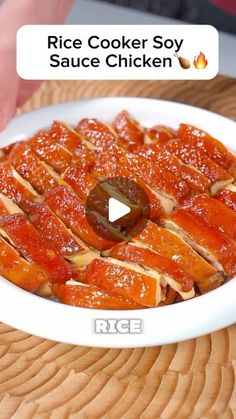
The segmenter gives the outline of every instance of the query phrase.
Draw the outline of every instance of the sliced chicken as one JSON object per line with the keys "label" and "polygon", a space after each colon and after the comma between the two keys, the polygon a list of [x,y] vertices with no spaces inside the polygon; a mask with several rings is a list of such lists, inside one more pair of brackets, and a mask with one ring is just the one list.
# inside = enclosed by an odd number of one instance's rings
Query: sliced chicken
{"label": "sliced chicken", "polygon": [[190,125],[186,124],[180,124],[179,128],[177,132],[178,137],[183,139],[188,143],[194,144],[194,146],[202,150],[202,151],[219,165],[231,173],[234,178],[236,178],[236,156],[231,153],[222,143],[214,138],[204,131],[200,129]]}
{"label": "sliced chicken", "polygon": [[223,203],[228,207],[235,212],[236,212],[236,192],[230,190],[226,190],[226,189],[217,194],[215,197],[215,198]]}
{"label": "sliced chicken", "polygon": [[[171,209],[178,203],[187,196],[189,192],[189,188],[185,181],[179,177],[177,173],[174,173],[158,166],[147,162],[146,158],[138,155],[130,155],[114,146],[122,145],[122,141],[131,144],[126,148],[133,149],[135,143],[138,145],[144,142],[140,138],[143,134],[140,129],[134,121],[130,119],[126,113],[121,113],[115,122],[115,126],[120,138],[116,138],[113,134],[111,140],[111,133],[110,128],[98,121],[94,125],[90,120],[86,122],[86,127],[90,125],[91,130],[81,130],[81,125],[84,126],[85,122],[79,124],[80,132],[88,138],[96,139],[95,145],[103,148],[98,157],[97,165],[107,164],[107,162],[111,162],[115,165],[130,171],[141,179],[152,188],[154,192],[159,198],[163,200],[163,206]],[[98,137],[100,142],[97,142]],[[96,165],[94,168],[96,172]]]}
{"label": "sliced chicken", "polygon": [[216,268],[211,265],[197,253],[177,234],[167,229],[161,227],[149,221],[141,233],[132,240],[140,246],[148,248],[169,259],[175,262],[179,267],[183,271],[187,274],[197,283],[200,290],[203,293],[215,288],[221,284],[223,279],[221,275],[217,272]]}
{"label": "sliced chicken", "polygon": [[227,277],[232,277],[236,272],[236,243],[228,235],[209,225],[201,220],[194,214],[190,213],[184,209],[179,209],[169,214],[164,216],[162,222],[164,226],[177,232],[197,251],[219,270],[224,272]]}
{"label": "sliced chicken", "polygon": [[[110,247],[115,244],[115,242],[104,239],[96,233],[89,223],[86,214],[86,209],[84,201],[76,194],[73,190],[66,186],[60,186],[48,192],[45,196],[45,201],[51,209],[85,244],[99,250],[104,250]],[[97,224],[99,225],[99,220],[96,220]]]}
{"label": "sliced chicken", "polygon": [[[94,173],[99,180],[103,180],[116,177],[117,178],[121,178],[127,179],[136,183],[140,186],[146,195],[148,199],[148,207],[150,210],[150,218],[153,220],[158,220],[165,210],[170,210],[170,208],[173,208],[173,203],[163,198],[163,202],[160,201],[158,194],[149,187],[141,178],[130,171],[124,167],[117,165],[112,159],[110,154],[103,151],[100,155],[96,162],[94,166]],[[121,181],[119,190],[132,201],[139,205],[143,205],[143,198],[138,194],[137,196],[136,189],[131,189],[127,190],[126,183]]]}
{"label": "sliced chicken", "polygon": [[127,111],[121,111],[116,117],[112,125],[119,138],[119,145],[120,145],[130,151],[134,150],[138,146],[144,143],[144,134],[145,136],[144,130],[137,121],[132,118]]}
{"label": "sliced chicken", "polygon": [[50,130],[50,136],[57,142],[62,146],[74,153],[75,153],[84,148],[85,146],[85,141],[83,137],[77,132],[68,125],[60,121],[54,121],[54,122]]}
{"label": "sliced chicken", "polygon": [[118,143],[118,137],[114,130],[111,126],[100,121],[96,119],[87,119],[85,118],[80,121],[75,130],[81,135],[95,147],[98,148],[106,146],[110,146]]}
{"label": "sliced chicken", "polygon": [[155,144],[157,143],[161,145],[172,139],[178,138],[177,137],[177,133],[173,128],[163,125],[156,125],[148,129],[147,127],[145,130],[145,144]]}
{"label": "sliced chicken", "polygon": [[188,184],[191,193],[194,194],[210,191],[211,181],[197,169],[191,166],[186,165],[179,159],[166,150],[158,144],[144,144],[136,149],[136,150],[133,152],[146,158],[148,162],[153,165],[157,165],[161,168],[169,171],[172,173],[177,174],[182,180]]}
{"label": "sliced chicken", "polygon": [[169,199],[173,201],[174,206],[181,203],[186,197],[190,195],[190,189],[186,182],[179,176],[177,171],[175,174],[157,164],[154,164],[147,160],[144,156],[136,154],[127,154],[126,156],[127,162],[128,160],[127,169],[129,166],[132,172],[141,178],[155,191],[160,195],[165,196]]}
{"label": "sliced chicken", "polygon": [[30,262],[25,259],[18,253],[16,249],[12,246],[0,235],[0,257],[1,261],[0,266],[0,274],[11,282],[20,287],[28,291],[33,292],[37,292],[43,284],[47,283],[50,277],[44,269],[34,262]]}
{"label": "sliced chicken", "polygon": [[216,193],[221,189],[233,182],[233,177],[223,168],[219,165],[207,155],[205,153],[201,148],[195,147],[191,142],[187,142],[181,138],[176,140],[172,140],[166,143],[164,146],[166,150],[175,155],[185,163],[189,165],[194,167],[204,174],[205,176],[209,178],[212,184],[211,189],[212,194]]}
{"label": "sliced chicken", "polygon": [[8,198],[13,200],[13,202],[21,208],[24,212],[29,213],[31,205],[33,201],[40,201],[40,196],[34,190],[29,183],[20,176],[9,162],[0,163],[0,192]]}
{"label": "sliced chicken", "polygon": [[[174,197],[167,193],[160,187],[156,186],[156,180],[152,180],[156,187],[152,187],[152,186],[147,183],[147,177],[151,177],[150,172],[148,175],[143,172],[142,167],[133,168],[134,164],[128,160],[121,150],[119,150],[115,147],[109,150],[105,149],[99,155],[94,166],[94,172],[98,177],[102,177],[105,179],[111,177],[123,177],[132,180],[140,185],[148,196],[151,207],[151,219],[156,220],[160,217],[160,213],[165,212],[170,212],[176,204],[176,201]],[[164,184],[165,181],[163,177],[160,181]],[[167,183],[169,187],[172,180],[169,182],[167,179]],[[181,190],[179,194],[184,193]],[[134,197],[133,199],[135,203]]]}
{"label": "sliced chicken", "polygon": [[145,270],[134,264],[133,265],[110,258],[103,259],[101,258],[91,262],[86,271],[85,278],[85,282],[98,287],[107,292],[111,292],[124,298],[127,298],[139,304],[151,307],[158,306],[161,301],[166,298],[161,286],[161,275],[151,269]]}
{"label": "sliced chicken", "polygon": [[236,240],[236,213],[234,212],[222,203],[215,199],[206,195],[199,195],[190,199],[185,203],[184,207],[189,212],[196,215],[199,219],[204,221],[208,224],[215,227],[220,231],[225,233],[234,240]]}
{"label": "sliced chicken", "polygon": [[94,251],[90,250],[79,238],[75,236],[51,210],[45,203],[37,204],[37,203],[32,206],[30,214],[30,221],[34,224],[41,234],[48,242],[60,255],[74,263],[76,266],[81,267],[87,266],[97,255]]}
{"label": "sliced chicken", "polygon": [[118,244],[105,254],[110,257],[121,260],[125,262],[131,262],[140,265],[145,269],[150,268],[158,272],[161,276],[162,285],[165,281],[169,285],[176,291],[185,299],[190,298],[194,296],[193,283],[193,279],[187,274],[182,271],[176,262],[149,249],[145,248],[132,244]]}
{"label": "sliced chicken", "polygon": [[72,161],[71,165],[68,168],[65,172],[62,177],[65,183],[69,184],[74,190],[75,192],[79,194],[82,199],[86,200],[89,194],[98,184],[98,180],[93,173],[91,173],[86,170],[78,165],[77,161]]}
{"label": "sliced chicken", "polygon": [[55,140],[48,132],[44,131],[40,131],[33,137],[28,141],[28,143],[35,153],[40,159],[44,161],[50,166],[57,172],[61,174],[65,171],[70,164],[73,157],[72,153],[55,141]]}
{"label": "sliced chicken", "polygon": [[[31,139],[13,144],[0,151],[0,274],[22,288],[46,296],[53,294],[62,303],[85,307],[107,309],[133,309],[159,306],[188,299],[216,288],[222,283],[225,276],[231,279],[236,273],[236,184],[236,157],[219,142],[203,131],[186,124],[181,124],[177,132],[169,127],[157,125],[152,128],[144,128],[124,110],[116,118],[112,126],[95,119],[82,119],[75,130],[65,123],[56,120],[49,131],[40,131]],[[136,237],[128,237],[130,214],[124,218],[125,223],[113,227],[108,221],[108,203],[111,196],[130,207],[133,217],[145,219],[146,223],[141,233],[136,231]],[[96,189],[93,199],[88,199]],[[132,186],[135,182],[141,189]],[[127,232],[124,237],[123,226]]]}
{"label": "sliced chicken", "polygon": [[65,284],[54,284],[52,287],[53,294],[57,297],[60,302],[66,304],[81,307],[91,308],[96,309],[119,310],[128,310],[144,308],[146,307],[126,298],[123,298],[119,295],[107,292],[96,286],[82,283],[77,283],[70,281]]}
{"label": "sliced chicken", "polygon": [[27,261],[38,264],[47,273],[49,280],[53,283],[63,283],[75,276],[71,265],[67,262],[45,242],[45,240],[30,222],[21,214],[14,214],[0,217],[0,232],[3,237],[10,241],[10,242],[21,254]]}
{"label": "sliced chicken", "polygon": [[31,184],[36,191],[40,194],[42,194],[46,191],[58,186],[58,180],[59,178],[56,172],[55,172],[37,157],[30,146],[27,143],[23,142],[15,145],[9,154],[8,159],[18,173]]}

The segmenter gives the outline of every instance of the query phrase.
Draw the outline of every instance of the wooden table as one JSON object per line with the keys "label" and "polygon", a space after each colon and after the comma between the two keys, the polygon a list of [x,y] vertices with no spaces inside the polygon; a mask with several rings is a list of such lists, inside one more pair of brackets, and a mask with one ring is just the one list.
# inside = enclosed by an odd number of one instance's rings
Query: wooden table
{"label": "wooden table", "polygon": [[[142,417],[146,419],[159,418],[217,418],[230,419],[236,417],[236,325],[212,334],[178,344],[138,349],[101,349],[75,346],[49,341],[12,328],[4,324],[0,324],[0,419],[30,419],[105,418],[114,419],[121,418],[134,419]],[[197,105],[236,119],[236,80],[219,77],[211,81],[170,81],[153,82],[125,81],[51,82],[45,83],[32,99],[21,111],[25,111],[48,104],[89,97],[118,95],[162,98]]]}

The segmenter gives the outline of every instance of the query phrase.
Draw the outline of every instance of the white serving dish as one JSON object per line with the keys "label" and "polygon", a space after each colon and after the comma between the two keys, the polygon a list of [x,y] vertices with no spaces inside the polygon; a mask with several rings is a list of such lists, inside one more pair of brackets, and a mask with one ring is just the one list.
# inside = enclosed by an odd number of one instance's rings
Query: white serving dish
{"label": "white serving dish", "polygon": [[[203,296],[181,303],[169,306],[143,310],[121,311],[96,310],[74,307],[47,300],[20,289],[0,276],[0,320],[14,327],[39,336],[54,340],[73,344],[104,347],[140,347],[164,344],[185,340],[209,333],[232,324],[236,322],[236,278],[217,289]],[[236,151],[236,123],[219,115],[199,108],[173,102],[149,99],[116,97],[112,98],[103,98],[73,102],[46,107],[14,118],[6,130],[0,134],[0,145],[4,146],[21,139],[28,137],[41,128],[50,126],[54,119],[63,120],[71,124],[76,124],[82,117],[96,117],[108,122],[120,111],[125,109],[131,112],[134,117],[144,125],[149,126],[159,123],[177,127],[180,122],[186,122],[195,125],[206,130],[221,141],[232,150]],[[142,333],[134,334],[127,333],[95,334],[95,319],[142,319]]]}

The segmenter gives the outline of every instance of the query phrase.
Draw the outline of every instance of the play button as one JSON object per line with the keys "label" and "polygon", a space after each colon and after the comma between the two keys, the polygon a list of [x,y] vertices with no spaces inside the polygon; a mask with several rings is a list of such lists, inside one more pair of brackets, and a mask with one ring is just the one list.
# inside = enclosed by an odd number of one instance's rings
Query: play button
{"label": "play button", "polygon": [[130,207],[124,204],[118,200],[114,198],[109,198],[108,207],[108,218],[110,222],[113,222],[118,220],[124,216],[131,212],[131,211]]}
{"label": "play button", "polygon": [[94,189],[90,192],[86,202],[86,215],[89,222],[95,232],[104,239],[117,242],[126,241],[140,233],[145,226],[147,221],[150,217],[150,203],[146,193],[141,186],[132,180],[124,177],[109,178],[98,183]]}

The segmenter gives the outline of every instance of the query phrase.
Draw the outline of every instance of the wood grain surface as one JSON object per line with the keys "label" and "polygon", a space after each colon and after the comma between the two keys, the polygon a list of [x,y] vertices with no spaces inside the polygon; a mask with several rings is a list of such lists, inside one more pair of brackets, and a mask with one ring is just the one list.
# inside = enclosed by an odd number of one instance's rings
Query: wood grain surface
{"label": "wood grain surface", "polygon": [[[101,349],[70,345],[49,341],[14,329],[4,324],[0,324],[0,419],[29,419],[104,418],[109,419],[164,418],[220,418],[227,419],[236,418],[236,325],[207,336],[177,344],[139,349]],[[162,98],[197,105],[236,119],[236,80],[219,77],[211,81],[170,81],[152,82],[127,81],[49,82],[45,83],[32,99],[20,112],[26,111],[48,104],[83,98],[102,96],[133,96]]]}

